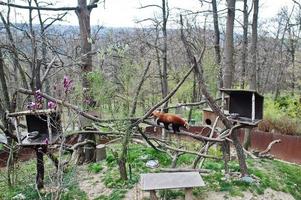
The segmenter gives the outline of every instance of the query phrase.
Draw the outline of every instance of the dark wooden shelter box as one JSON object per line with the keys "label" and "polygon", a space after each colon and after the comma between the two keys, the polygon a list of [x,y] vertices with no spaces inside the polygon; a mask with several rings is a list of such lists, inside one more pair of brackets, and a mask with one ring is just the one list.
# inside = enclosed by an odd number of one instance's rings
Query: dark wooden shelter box
{"label": "dark wooden shelter box", "polygon": [[[229,104],[230,105],[226,106],[225,110],[228,110],[228,117],[231,121],[250,126],[257,126],[258,123],[262,120],[263,116],[263,107],[264,97],[255,91],[253,90],[228,89],[219,89],[222,93],[222,103],[226,97],[227,94],[229,98]],[[224,107],[223,104],[222,107]]]}
{"label": "dark wooden shelter box", "polygon": [[[49,109],[44,110],[31,110],[13,113],[9,113],[8,116],[14,118],[14,123],[17,135],[19,145],[27,146],[32,145],[46,145],[55,143],[58,139],[62,133],[61,121],[61,117],[60,113],[55,110]],[[20,120],[17,118],[20,118],[25,115],[25,119],[27,128],[27,132],[21,132],[19,126]]]}

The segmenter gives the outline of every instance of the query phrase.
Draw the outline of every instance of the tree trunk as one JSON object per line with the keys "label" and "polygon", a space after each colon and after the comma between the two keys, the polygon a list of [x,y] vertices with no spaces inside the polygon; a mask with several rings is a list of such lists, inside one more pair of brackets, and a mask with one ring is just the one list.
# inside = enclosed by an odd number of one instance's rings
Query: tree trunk
{"label": "tree trunk", "polygon": [[247,151],[251,145],[251,128],[245,128],[244,131],[245,129],[244,133],[245,131],[244,135],[243,146]]}
{"label": "tree trunk", "polygon": [[118,161],[120,176],[122,180],[128,180],[126,166],[126,159],[119,159]]}
{"label": "tree trunk", "polygon": [[18,52],[16,47],[15,42],[13,38],[11,30],[9,25],[3,16],[1,12],[0,13],[0,17],[5,27],[6,32],[9,39],[10,44],[12,48],[13,62],[14,66],[18,69],[21,77],[22,82],[22,86],[27,89],[28,89],[28,86],[25,72],[21,66],[20,62],[19,61]]}
{"label": "tree trunk", "polygon": [[223,87],[223,75],[221,62],[221,58],[220,41],[220,32],[219,27],[218,16],[217,5],[216,0],[212,0],[212,6],[213,16],[214,28],[215,36],[214,40],[215,58],[215,62],[218,67],[218,87],[221,88]]}
{"label": "tree trunk", "polygon": [[[250,73],[249,88],[252,90],[256,90],[257,88],[256,74],[257,70],[257,37],[258,11],[258,6],[259,0],[253,0],[254,9],[253,12],[252,32],[251,49],[251,59],[252,61]],[[251,130],[250,128],[246,128],[245,130],[245,134],[244,138],[243,145],[245,149],[248,149],[251,144]]]}
{"label": "tree trunk", "polygon": [[256,80],[257,62],[257,40],[258,36],[257,32],[258,22],[258,14],[259,4],[259,0],[253,0],[254,9],[253,12],[252,32],[251,51],[251,56],[252,62],[251,71],[250,75],[249,86],[251,90],[256,90]]}
{"label": "tree trunk", "polygon": [[[235,12],[235,6],[236,0],[227,0],[227,12],[228,10],[227,16],[226,31],[224,53],[224,66],[223,87],[226,88],[231,88],[232,86],[232,82],[234,70],[234,63],[233,58],[234,54],[233,37],[234,26]],[[225,164],[225,170],[227,174],[228,170],[227,164],[230,159],[230,145],[228,141],[224,141],[222,145],[223,157]]]}
{"label": "tree trunk", "polygon": [[[121,179],[126,180],[128,180],[126,166],[126,161],[128,150],[128,145],[130,141],[131,133],[131,129],[129,128],[126,132],[125,136],[123,137],[122,146],[121,152],[119,157],[118,160],[119,170]],[[131,127],[131,126],[132,125],[128,126]]]}
{"label": "tree trunk", "polygon": [[[162,58],[163,62],[162,77],[163,81],[162,79],[163,86],[162,91],[162,98],[164,98],[167,96],[168,92],[168,88],[167,71],[167,17],[166,4],[166,0],[162,0],[162,12],[163,24],[162,28],[163,36],[163,47],[162,52],[163,56]],[[169,105],[165,104],[165,108],[166,107]]]}
{"label": "tree trunk", "polygon": [[227,0],[227,8],[228,12],[227,14],[226,33],[225,38],[224,57],[224,70],[223,87],[226,88],[230,88],[232,87],[232,83],[234,70],[234,64],[233,57],[234,53],[233,38],[234,22],[235,16],[235,6],[236,0]]}
{"label": "tree trunk", "polygon": [[[168,0],[162,0],[162,14],[163,24],[162,28],[163,38],[162,60],[163,67],[162,72],[162,98],[165,98],[168,94],[168,81],[167,62],[167,22],[168,18],[167,9],[166,5]],[[167,133],[165,129],[162,129],[162,139],[166,139],[167,137]],[[168,112],[167,108],[168,106],[168,101],[163,104],[163,112]]]}
{"label": "tree trunk", "polygon": [[[94,101],[90,95],[89,94],[90,85],[88,80],[87,78],[87,74],[92,71],[92,56],[90,53],[92,49],[91,35],[90,16],[92,9],[87,7],[87,0],[78,0],[78,8],[76,12],[79,22],[80,34],[81,42],[80,47],[81,45],[81,64],[82,78],[83,96],[83,100],[85,107],[86,105],[86,110],[88,110],[92,108],[94,103]],[[77,163],[79,164],[83,164],[83,162],[91,162],[90,158],[93,157],[95,152],[93,150],[89,151],[91,153],[84,153],[83,148],[90,148],[88,147],[90,146],[86,145],[84,147],[80,147],[79,150],[80,153],[79,158]],[[84,136],[80,137],[78,142],[81,142],[87,139],[85,134]]]}
{"label": "tree trunk", "polygon": [[246,166],[245,155],[243,149],[239,141],[238,136],[238,130],[233,130],[232,136],[233,142],[234,145],[236,149],[237,155],[239,161],[240,171],[242,176],[244,176],[248,175],[247,164]]}
{"label": "tree trunk", "polygon": [[[288,50],[291,56],[292,72],[291,90],[291,94],[294,95],[295,93],[295,85],[296,81],[295,70],[295,59],[296,45],[297,41],[294,37],[294,33],[292,33],[292,30],[290,26],[288,27],[289,39],[289,50]],[[299,37],[299,34],[296,36]]]}
{"label": "tree trunk", "polygon": [[244,0],[243,18],[243,44],[242,49],[241,66],[242,70],[241,75],[241,81],[240,86],[243,90],[245,86],[246,71],[248,63],[247,64],[248,48],[248,10],[247,1],[249,0]]}
{"label": "tree trunk", "polygon": [[0,47],[0,80],[2,88],[1,87],[3,95],[5,104],[3,105],[5,105],[5,109],[10,111],[10,99],[8,90],[6,81],[5,77],[4,66],[4,61],[2,53],[2,49]]}

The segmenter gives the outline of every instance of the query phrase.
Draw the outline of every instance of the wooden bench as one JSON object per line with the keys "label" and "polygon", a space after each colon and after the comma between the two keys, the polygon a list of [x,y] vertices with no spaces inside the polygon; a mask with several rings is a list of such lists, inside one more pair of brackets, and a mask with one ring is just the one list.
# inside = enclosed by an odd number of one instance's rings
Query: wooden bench
{"label": "wooden bench", "polygon": [[141,174],[140,184],[143,191],[150,191],[150,199],[153,200],[158,200],[155,189],[156,190],[167,189],[175,189],[184,188],[185,190],[185,200],[193,200],[192,190],[194,187],[198,187],[205,186],[205,185],[199,173],[197,172],[175,172],[171,173],[153,173]]}

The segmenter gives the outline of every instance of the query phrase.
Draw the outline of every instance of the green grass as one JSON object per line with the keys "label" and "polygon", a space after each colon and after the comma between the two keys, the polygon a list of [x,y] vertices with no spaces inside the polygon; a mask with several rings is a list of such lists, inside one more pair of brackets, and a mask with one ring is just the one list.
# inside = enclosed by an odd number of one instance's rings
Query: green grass
{"label": "green grass", "polygon": [[[289,164],[274,160],[247,160],[248,165],[249,173],[256,176],[259,180],[258,184],[255,183],[251,184],[240,181],[235,179],[225,180],[222,172],[223,166],[221,162],[216,162],[208,160],[205,164],[205,168],[210,169],[215,171],[209,176],[204,176],[203,178],[206,184],[206,188],[202,188],[201,190],[212,190],[213,187],[215,191],[227,191],[230,195],[235,196],[241,196],[243,191],[249,190],[255,194],[263,194],[265,189],[270,188],[277,191],[281,191],[292,194],[296,200],[301,200],[301,167],[297,165]],[[229,164],[230,172],[239,172],[239,166],[237,162],[231,161]]]}
{"label": "green grass", "polygon": [[[212,171],[208,176],[203,176],[206,187],[195,188],[193,192],[196,196],[201,197],[207,191],[227,192],[231,196],[242,196],[244,191],[249,191],[255,194],[260,194],[264,193],[265,189],[270,188],[277,191],[281,191],[292,194],[296,200],[301,200],[301,166],[289,164],[274,160],[257,160],[247,159],[249,173],[256,176],[259,182],[250,184],[243,182],[236,178],[225,179],[223,172],[224,166],[222,161],[206,159],[203,167]],[[158,160],[160,164],[160,168],[170,167],[171,159],[165,153],[159,152],[141,145],[131,144],[129,148],[127,160],[128,162],[127,169],[129,180],[125,181],[121,180],[119,173],[117,162],[111,151],[108,151],[107,158],[105,161],[88,165],[87,170],[93,173],[104,173],[102,180],[105,186],[112,189],[111,194],[99,196],[96,200],[119,200],[123,199],[127,191],[132,188],[139,181],[140,173],[157,172],[159,169],[150,169],[145,166],[146,161],[153,159]],[[15,187],[8,189],[5,179],[6,172],[4,170],[0,171],[0,199],[6,200],[10,199],[16,195],[22,193],[28,199],[39,199],[35,186],[35,160],[21,163],[17,170],[18,176],[18,180]],[[77,173],[76,168],[70,168],[64,175],[63,185],[64,189],[61,198],[66,200],[71,199],[87,199],[87,195],[79,188],[77,181]],[[51,176],[55,171],[52,164],[46,159],[45,174],[45,185],[52,185]],[[167,190],[160,193],[161,197],[164,196],[168,199],[174,199],[183,195],[183,190]],[[190,167],[195,157],[191,155],[184,155],[179,158],[178,162],[178,166],[183,167]],[[237,161],[230,161],[229,166],[231,172],[239,172],[239,166]],[[213,149],[209,151],[211,155],[221,156],[219,149]],[[42,193],[42,199],[50,199],[52,194],[50,193]],[[114,145],[110,147],[116,151],[120,151],[120,145]],[[195,145],[191,145],[192,150]]]}
{"label": "green grass", "polygon": [[[202,195],[206,191],[221,191],[228,192],[230,196],[242,196],[244,191],[248,190],[255,194],[262,194],[266,188],[271,188],[277,191],[281,191],[292,194],[296,200],[301,200],[301,194],[298,190],[301,184],[301,166],[293,165],[271,160],[258,160],[248,159],[247,162],[250,174],[254,175],[259,179],[259,183],[253,183],[251,184],[241,181],[237,178],[231,178],[227,181],[224,177],[223,171],[224,167],[223,162],[209,159],[205,159],[204,168],[212,170],[211,174],[207,176],[203,176],[206,186],[202,188],[198,188],[194,189],[194,194],[198,196]],[[117,167],[117,163],[114,159],[112,155],[109,154],[107,161],[107,165],[110,167],[104,179],[106,185],[111,188],[128,189],[132,187],[139,179],[139,173],[153,172],[157,171],[145,167],[145,163],[147,160],[154,159],[159,160],[160,167],[170,167],[171,161],[169,157],[162,153],[156,151],[150,148],[146,148],[139,145],[130,145],[128,160],[132,170],[131,180],[124,182],[119,179],[119,172]],[[178,166],[183,167],[191,166],[191,164],[195,158],[195,156],[189,155],[184,155],[179,158],[178,162]],[[175,190],[168,190],[160,194],[168,199],[172,199],[176,196],[182,196],[184,192]],[[239,172],[239,166],[238,161],[230,161],[229,166],[231,172]],[[220,149],[210,149],[209,154],[221,157]],[[118,145],[113,147],[118,149]]]}
{"label": "green grass", "polygon": [[[148,172],[153,171],[145,166],[145,162],[148,160],[158,160],[161,167],[168,167],[171,163],[171,159],[165,154],[161,152],[158,152],[151,148],[145,148],[140,145],[131,145],[128,151],[128,158],[127,156],[128,166],[127,164],[129,181],[123,181],[120,177],[116,159],[115,159],[110,150],[108,153],[106,161],[106,164],[108,168],[102,180],[108,188],[121,189],[127,189],[132,188],[134,184],[136,184],[139,180],[140,174]],[[120,145],[115,145],[111,147],[116,151],[120,151]],[[128,171],[130,167],[131,171]]]}

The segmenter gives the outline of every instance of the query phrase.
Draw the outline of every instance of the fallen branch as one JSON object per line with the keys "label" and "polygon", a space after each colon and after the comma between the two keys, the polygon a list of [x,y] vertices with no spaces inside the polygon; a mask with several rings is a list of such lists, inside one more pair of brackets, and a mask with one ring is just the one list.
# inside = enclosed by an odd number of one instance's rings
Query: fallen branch
{"label": "fallen branch", "polygon": [[244,152],[248,155],[253,159],[257,159],[258,157],[255,156],[255,155],[244,148],[243,147]]}
{"label": "fallen branch", "polygon": [[76,150],[78,148],[87,144],[89,144],[96,145],[95,141],[91,140],[84,140],[84,141],[74,144],[71,148],[72,150]]}
{"label": "fallen branch", "polygon": [[204,169],[198,169],[182,168],[160,168],[160,171],[167,172],[193,172],[206,173],[210,173],[211,171],[212,170]]}
{"label": "fallen branch", "polygon": [[87,130],[83,130],[79,131],[76,131],[68,134],[65,136],[71,136],[81,134],[91,134],[106,135],[104,136],[111,135],[119,135],[122,133],[118,132],[103,132],[99,131]]}
{"label": "fallen branch", "polygon": [[213,159],[220,160],[220,158],[213,156],[205,154],[203,154],[196,152],[182,149],[176,148],[166,145],[162,145],[162,147],[163,147],[170,150],[184,153],[195,155],[202,157],[210,158]]}
{"label": "fallen branch", "polygon": [[104,145],[109,145],[119,141],[123,138],[121,137],[111,140]]}
{"label": "fallen branch", "polygon": [[266,149],[264,151],[260,152],[259,152],[258,156],[261,157],[264,155],[268,154],[269,153],[271,149],[274,144],[282,142],[281,141],[281,139],[277,139],[279,140],[275,140],[271,142],[270,143]]}

